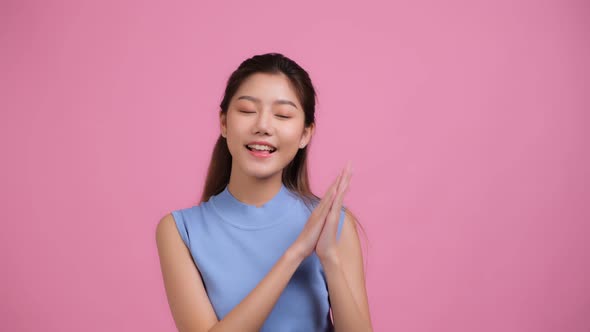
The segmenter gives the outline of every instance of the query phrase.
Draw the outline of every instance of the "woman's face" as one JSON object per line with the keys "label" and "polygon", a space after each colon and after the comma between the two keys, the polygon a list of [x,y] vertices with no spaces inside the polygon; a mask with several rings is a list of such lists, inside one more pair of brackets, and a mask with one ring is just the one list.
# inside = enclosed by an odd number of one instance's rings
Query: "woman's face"
{"label": "woman's face", "polygon": [[[305,147],[309,142],[313,133],[313,125],[308,128],[304,128],[304,112],[287,77],[281,74],[256,73],[247,78],[241,85],[229,103],[227,115],[222,114],[220,119],[222,136],[226,137],[229,150],[232,156],[232,172],[239,171],[242,175],[265,178],[282,173],[283,168],[289,164],[299,149]],[[271,154],[267,151],[257,151],[250,144],[257,141],[265,142],[271,145],[274,150]]]}

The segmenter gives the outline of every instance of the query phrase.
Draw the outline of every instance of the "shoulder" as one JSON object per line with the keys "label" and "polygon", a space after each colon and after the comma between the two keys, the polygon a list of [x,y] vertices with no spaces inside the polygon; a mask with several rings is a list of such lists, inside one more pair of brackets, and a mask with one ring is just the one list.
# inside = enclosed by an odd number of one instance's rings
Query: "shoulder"
{"label": "shoulder", "polygon": [[159,221],[156,230],[158,232],[162,232],[163,228],[164,229],[170,228],[170,226],[174,226],[175,221],[171,211],[170,213],[165,214]]}
{"label": "shoulder", "polygon": [[167,243],[171,242],[183,244],[189,249],[191,245],[190,240],[190,235],[195,213],[195,207],[176,210],[174,210],[164,215],[159,221],[156,227],[156,240],[158,244],[165,242]]}
{"label": "shoulder", "polygon": [[168,213],[161,218],[156,227],[155,235],[157,248],[162,256],[162,251],[171,252],[179,252],[179,250],[187,250],[184,240],[180,232],[178,231],[175,220],[172,213]]}
{"label": "shoulder", "polygon": [[343,206],[342,211],[343,215],[344,213],[344,224],[348,227],[354,228],[356,231],[357,227],[358,220],[357,218],[350,209],[346,208],[346,210]]}
{"label": "shoulder", "polygon": [[191,228],[193,228],[195,223],[194,221],[199,218],[199,212],[201,208],[198,204],[192,207],[174,210],[168,213],[161,218],[156,228],[156,238],[169,237],[180,237],[186,246],[190,248],[190,238]]}
{"label": "shoulder", "polygon": [[360,247],[360,242],[358,232],[358,220],[354,213],[347,208],[345,210],[344,206],[341,211],[340,221],[339,226],[339,235],[338,245],[341,252],[349,254],[353,251],[357,252]]}
{"label": "shoulder", "polygon": [[176,229],[176,224],[175,219],[172,212],[170,212],[163,216],[159,221],[156,227],[156,239],[159,240],[164,238],[169,237],[172,232],[177,232]]}
{"label": "shoulder", "polygon": [[170,221],[174,221],[177,223],[188,223],[192,220],[199,217],[202,213],[210,209],[207,202],[188,207],[177,209],[170,211],[169,213],[162,217],[160,221],[166,219],[169,224]]}
{"label": "shoulder", "polygon": [[168,213],[161,218],[156,228],[156,238],[158,253],[165,289],[174,320],[178,330],[183,331],[193,330],[200,326],[202,328],[214,325],[217,321],[214,311],[205,289],[197,266],[189,250],[182,241],[176,228],[176,224],[173,213]]}
{"label": "shoulder", "polygon": [[342,207],[341,213],[343,233],[343,236],[352,237],[358,237],[357,227],[358,223],[358,220],[352,211],[351,212],[349,208],[346,208]]}

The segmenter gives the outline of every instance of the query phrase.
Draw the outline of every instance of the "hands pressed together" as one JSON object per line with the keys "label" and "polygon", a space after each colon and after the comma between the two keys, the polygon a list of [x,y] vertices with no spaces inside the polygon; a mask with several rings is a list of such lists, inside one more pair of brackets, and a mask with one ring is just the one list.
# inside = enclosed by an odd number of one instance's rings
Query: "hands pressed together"
{"label": "hands pressed together", "polygon": [[350,161],[329,187],[325,195],[312,212],[304,228],[294,243],[293,248],[304,258],[310,255],[315,251],[320,260],[331,259],[337,255],[336,250],[338,225],[343,202],[344,195],[348,188],[352,174],[352,167]]}

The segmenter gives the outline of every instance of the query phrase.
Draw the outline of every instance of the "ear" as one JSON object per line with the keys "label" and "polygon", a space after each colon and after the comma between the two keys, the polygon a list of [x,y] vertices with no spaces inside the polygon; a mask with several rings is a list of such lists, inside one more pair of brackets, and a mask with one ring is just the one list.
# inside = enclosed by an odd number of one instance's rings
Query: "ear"
{"label": "ear", "polygon": [[222,112],[220,112],[220,127],[221,135],[225,138],[227,135],[227,120],[226,113]]}
{"label": "ear", "polygon": [[309,127],[305,127],[300,142],[299,148],[302,149],[306,147],[309,143],[314,133],[315,128],[315,124],[313,122]]}

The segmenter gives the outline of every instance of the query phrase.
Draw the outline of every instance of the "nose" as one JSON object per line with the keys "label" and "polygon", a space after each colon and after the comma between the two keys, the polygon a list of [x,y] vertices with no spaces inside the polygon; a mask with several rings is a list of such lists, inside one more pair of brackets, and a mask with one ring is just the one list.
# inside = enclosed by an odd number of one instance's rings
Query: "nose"
{"label": "nose", "polygon": [[267,112],[264,111],[260,112],[259,111],[254,128],[256,134],[271,134],[273,133],[272,122],[272,112],[268,111]]}

